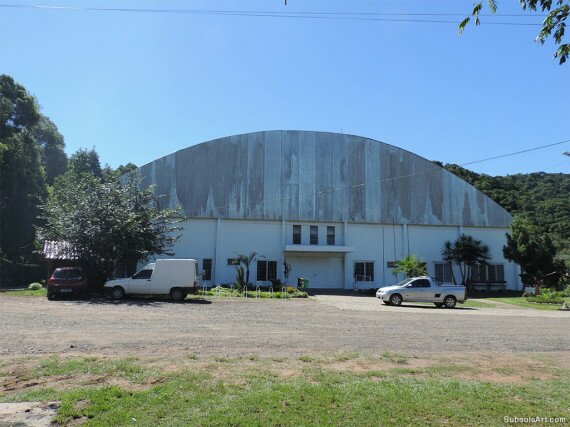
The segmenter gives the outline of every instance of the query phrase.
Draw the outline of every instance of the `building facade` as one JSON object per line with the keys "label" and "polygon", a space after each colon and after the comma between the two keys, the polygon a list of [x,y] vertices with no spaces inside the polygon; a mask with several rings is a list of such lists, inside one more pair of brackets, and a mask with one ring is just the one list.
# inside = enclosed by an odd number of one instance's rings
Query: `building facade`
{"label": "building facade", "polygon": [[[268,283],[272,278],[295,284],[299,277],[309,279],[311,288],[366,289],[392,284],[399,278],[392,274],[392,262],[412,253],[427,261],[429,274],[445,282],[450,282],[450,268],[441,261],[441,249],[445,240],[454,240],[462,233],[472,235],[490,246],[492,259],[489,264],[476,269],[478,282],[519,290],[518,265],[505,261],[501,251],[512,218],[505,210],[472,186],[428,160],[402,149],[370,139],[352,135],[302,131],[266,131],[226,137],[189,147],[142,166],[139,170],[145,179],[144,184],[155,185],[163,207],[180,206],[186,219],[183,234],[174,248],[175,257],[198,259],[208,285],[235,282],[235,260],[238,254],[259,253],[251,271],[250,281]],[[291,265],[290,277],[284,278],[284,263]]]}

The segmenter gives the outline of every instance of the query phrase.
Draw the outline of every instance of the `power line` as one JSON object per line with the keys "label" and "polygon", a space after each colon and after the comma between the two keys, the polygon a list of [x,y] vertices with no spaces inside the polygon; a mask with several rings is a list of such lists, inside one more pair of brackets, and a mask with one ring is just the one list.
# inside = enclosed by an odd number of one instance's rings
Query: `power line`
{"label": "power line", "polygon": [[[228,209],[232,207],[241,207],[279,203],[295,198],[317,196],[336,191],[345,190],[364,187],[368,185],[385,183],[432,173],[444,170],[440,167],[429,169],[423,171],[405,175],[378,180],[368,181],[363,183],[332,188],[324,190],[301,194],[254,202],[229,204],[224,206],[219,206],[210,208],[206,207],[199,209],[192,209],[185,212],[189,213],[194,212],[199,212],[211,210],[219,211],[223,209]],[[518,151],[477,160],[458,164],[458,166],[463,167],[469,165],[480,163],[496,159],[510,157],[559,145],[570,142],[570,138],[566,140]]]}
{"label": "power line", "polygon": [[[41,10],[57,10],[80,11],[109,12],[150,13],[175,14],[254,17],[261,17],[295,19],[337,20],[360,21],[393,22],[432,23],[443,24],[458,24],[466,14],[434,13],[391,13],[369,12],[281,12],[259,11],[217,10],[171,9],[112,8],[94,7],[60,6],[25,5],[0,4],[2,8],[36,9]],[[542,26],[538,23],[510,22],[487,22],[483,24],[494,25],[517,26]],[[487,14],[481,16],[510,17],[543,17],[547,15],[512,14],[495,15]],[[441,19],[395,18],[399,16],[404,17],[459,17],[459,20]]]}

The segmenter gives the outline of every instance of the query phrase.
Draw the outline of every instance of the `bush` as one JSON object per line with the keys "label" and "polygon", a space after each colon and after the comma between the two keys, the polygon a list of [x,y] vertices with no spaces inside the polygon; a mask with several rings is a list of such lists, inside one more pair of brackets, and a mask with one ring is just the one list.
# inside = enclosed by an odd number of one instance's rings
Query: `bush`
{"label": "bush", "polygon": [[33,283],[32,283],[28,286],[28,290],[38,290],[43,289],[43,287],[41,283],[35,282]]}
{"label": "bush", "polygon": [[548,288],[543,288],[540,294],[535,296],[527,297],[526,300],[528,302],[546,304],[563,304],[564,300],[561,293],[555,292]]}
{"label": "bush", "polygon": [[27,264],[15,262],[0,258],[0,288],[15,287],[25,287],[32,282],[36,282],[45,277],[46,273],[46,266],[39,263],[37,264]]}

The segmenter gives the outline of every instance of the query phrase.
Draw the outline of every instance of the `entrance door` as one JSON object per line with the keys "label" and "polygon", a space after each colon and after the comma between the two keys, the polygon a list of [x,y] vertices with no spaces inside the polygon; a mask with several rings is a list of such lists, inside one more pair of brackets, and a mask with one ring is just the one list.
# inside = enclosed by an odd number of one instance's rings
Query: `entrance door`
{"label": "entrance door", "polygon": [[287,262],[292,266],[292,271],[290,276],[296,286],[297,278],[304,278],[309,280],[309,288],[335,288],[340,289],[344,288],[344,260],[340,257],[308,257],[287,257]]}

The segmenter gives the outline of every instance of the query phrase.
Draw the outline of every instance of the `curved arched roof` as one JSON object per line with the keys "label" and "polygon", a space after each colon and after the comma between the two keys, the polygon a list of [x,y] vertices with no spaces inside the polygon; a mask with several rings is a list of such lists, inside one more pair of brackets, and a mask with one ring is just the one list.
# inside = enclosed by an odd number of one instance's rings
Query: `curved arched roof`
{"label": "curved arched roof", "polygon": [[138,169],[145,178],[144,184],[156,184],[158,193],[166,196],[163,200],[165,206],[173,207],[179,204],[186,216],[197,218],[250,219],[382,223],[508,227],[512,217],[495,202],[458,177],[442,169],[430,161],[400,148],[367,138],[344,134],[307,131],[265,131],[226,137],[192,146],[161,158]]}

